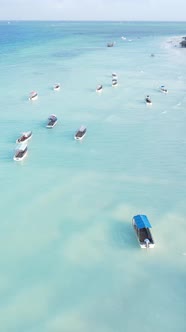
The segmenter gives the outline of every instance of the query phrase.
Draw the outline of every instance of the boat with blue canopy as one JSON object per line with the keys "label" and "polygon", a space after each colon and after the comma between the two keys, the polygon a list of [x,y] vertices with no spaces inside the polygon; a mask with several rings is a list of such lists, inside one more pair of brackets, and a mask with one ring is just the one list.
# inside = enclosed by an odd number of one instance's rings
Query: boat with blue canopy
{"label": "boat with blue canopy", "polygon": [[162,86],[161,84],[160,91],[166,94],[167,92],[168,94],[168,91],[163,84]]}
{"label": "boat with blue canopy", "polygon": [[154,246],[155,244],[150,230],[152,227],[146,215],[135,215],[132,220],[132,224],[136,233],[139,243],[141,248],[154,248]]}

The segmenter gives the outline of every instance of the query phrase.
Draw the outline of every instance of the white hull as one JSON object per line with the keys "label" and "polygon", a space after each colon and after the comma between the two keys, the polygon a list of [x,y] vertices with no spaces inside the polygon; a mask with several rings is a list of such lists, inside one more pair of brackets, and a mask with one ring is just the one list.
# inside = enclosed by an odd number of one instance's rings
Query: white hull
{"label": "white hull", "polygon": [[102,92],[103,88],[102,84],[101,86],[100,84],[98,87],[97,85],[96,92],[100,93],[98,92]]}
{"label": "white hull", "polygon": [[38,95],[35,95],[37,96],[29,97],[29,100],[34,101],[38,99]]}
{"label": "white hull", "polygon": [[16,141],[17,145],[18,144],[26,142],[30,140],[32,136],[32,135],[28,137],[21,141],[20,142],[18,138]]}
{"label": "white hull", "polygon": [[55,91],[59,91],[60,90],[60,86],[58,87],[54,87],[53,90]]}
{"label": "white hull", "polygon": [[57,124],[57,120],[53,125],[46,125],[46,128],[52,128]]}
{"label": "white hull", "polygon": [[26,151],[22,158],[15,157],[17,156],[15,155],[13,159],[15,161],[22,161],[24,158],[25,160],[25,158],[27,155],[28,151]]}
{"label": "white hull", "polygon": [[46,128],[52,128],[57,124],[58,120],[55,114],[51,114],[49,118],[47,119],[49,120],[46,125]]}
{"label": "white hull", "polygon": [[165,94],[169,93],[168,92],[168,90],[164,90],[160,89],[161,92]]}
{"label": "white hull", "polygon": [[81,140],[85,137],[86,133],[81,137],[78,137],[74,136],[74,139],[77,140]]}
{"label": "white hull", "polygon": [[[142,244],[138,241],[140,245],[141,248],[143,249],[147,249],[146,245],[144,244]],[[152,249],[153,247],[154,249],[155,244],[151,244],[151,242],[148,246],[148,248]]]}
{"label": "white hull", "polygon": [[146,102],[146,106],[147,105],[151,106],[152,104],[152,102]]}

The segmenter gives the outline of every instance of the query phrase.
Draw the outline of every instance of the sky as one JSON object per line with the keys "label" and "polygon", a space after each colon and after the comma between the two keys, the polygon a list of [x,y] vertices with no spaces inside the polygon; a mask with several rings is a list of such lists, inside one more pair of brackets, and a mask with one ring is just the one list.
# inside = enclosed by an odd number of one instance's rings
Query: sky
{"label": "sky", "polygon": [[186,21],[186,0],[118,0],[0,0],[0,20],[116,20],[121,21],[126,20],[163,21]]}

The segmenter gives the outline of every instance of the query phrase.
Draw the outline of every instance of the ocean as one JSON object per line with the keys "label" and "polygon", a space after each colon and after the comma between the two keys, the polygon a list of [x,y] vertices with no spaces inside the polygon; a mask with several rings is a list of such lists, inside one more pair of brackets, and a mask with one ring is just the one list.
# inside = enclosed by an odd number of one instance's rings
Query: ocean
{"label": "ocean", "polygon": [[[1,110],[0,175],[1,190],[0,255],[0,331],[8,332],[186,332],[186,203],[186,49],[178,48],[178,42],[186,33],[186,22],[48,22],[0,21],[0,68],[1,76],[0,99]],[[131,222],[133,215],[146,214],[152,225],[152,232],[155,242],[155,249],[140,249]],[[32,129],[33,136],[28,145],[28,155],[21,163],[13,160],[17,139],[21,133]],[[81,125],[87,126],[87,134],[81,142],[74,141],[74,134]],[[58,122],[54,129],[46,129],[47,120],[50,114],[57,114]],[[28,100],[29,92],[37,90],[39,98],[33,102]],[[118,87],[112,87],[112,72],[118,74]],[[153,104],[149,107],[145,103],[145,96],[150,94]],[[61,91],[52,91],[55,83],[61,83]],[[102,93],[95,93],[98,84],[104,85]],[[168,90],[168,94],[161,93],[159,88],[163,84]],[[114,42],[114,47],[107,47],[108,42]]]}

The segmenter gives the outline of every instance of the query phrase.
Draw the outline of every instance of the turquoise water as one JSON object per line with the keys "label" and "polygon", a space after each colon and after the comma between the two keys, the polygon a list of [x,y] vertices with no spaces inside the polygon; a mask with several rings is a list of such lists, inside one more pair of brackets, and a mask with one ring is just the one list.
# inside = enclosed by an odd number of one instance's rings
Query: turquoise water
{"label": "turquoise water", "polygon": [[[186,50],[173,46],[169,41],[176,36],[184,36],[186,32],[186,23],[88,22],[0,22],[0,60],[1,83],[0,94],[1,110],[0,179],[1,183],[0,264],[0,331],[7,332],[124,332],[145,331],[158,332],[186,332],[185,308],[186,302],[186,224],[185,220],[186,168]],[[131,225],[131,218],[138,213],[147,214],[153,227],[152,231],[156,244],[155,249],[147,251],[140,249]],[[33,136],[28,146],[28,157],[20,163],[13,161],[16,140],[20,133],[29,130],[33,130]],[[54,112],[60,120],[52,131],[45,129],[47,117]],[[87,126],[87,134],[82,142],[76,142],[73,137],[75,132],[82,124]],[[117,72],[119,85],[115,88],[111,87],[111,72]],[[33,89],[40,95],[36,102],[28,102],[28,96]],[[154,102],[150,108],[145,105],[144,99],[148,93]],[[170,90],[167,95],[161,93],[158,87],[163,84]],[[59,93],[52,90],[53,85],[59,82],[63,85]],[[96,94],[95,89],[98,84],[103,84],[103,93]],[[106,44],[113,41],[117,42],[113,48],[107,48]]]}

